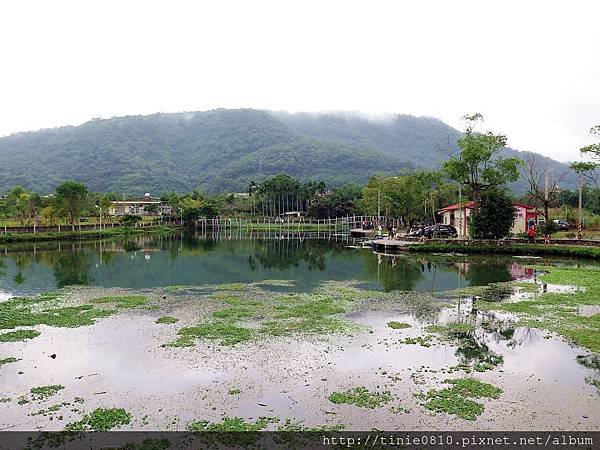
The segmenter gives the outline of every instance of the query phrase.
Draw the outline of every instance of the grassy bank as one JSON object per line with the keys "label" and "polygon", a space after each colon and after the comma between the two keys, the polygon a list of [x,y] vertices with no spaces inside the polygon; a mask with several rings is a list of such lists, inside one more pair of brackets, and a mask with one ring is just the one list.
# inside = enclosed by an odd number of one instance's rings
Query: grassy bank
{"label": "grassy bank", "polygon": [[432,243],[412,244],[407,247],[409,251],[418,252],[433,252],[448,253],[453,252],[474,254],[483,253],[507,254],[510,255],[542,255],[600,259],[600,247],[559,245],[553,244],[471,244],[466,245],[459,243],[448,242],[446,243]]}
{"label": "grassy bank", "polygon": [[70,241],[75,240],[81,240],[100,239],[147,233],[155,233],[166,232],[175,230],[175,228],[170,226],[161,226],[152,228],[130,228],[126,227],[110,228],[102,230],[74,231],[39,233],[14,233],[0,234],[0,243],[32,242],[36,242],[60,240]]}
{"label": "grassy bank", "polygon": [[[475,303],[478,310],[493,310],[516,314],[519,318],[519,323],[526,326],[550,331],[562,335],[570,341],[586,348],[596,353],[600,353],[600,314],[596,309],[600,304],[600,269],[569,268],[548,266],[542,266],[543,273],[540,277],[542,282],[560,285],[573,286],[579,288],[572,291],[542,292],[518,301],[498,301],[480,300]],[[589,313],[585,313],[586,308],[590,309]]]}

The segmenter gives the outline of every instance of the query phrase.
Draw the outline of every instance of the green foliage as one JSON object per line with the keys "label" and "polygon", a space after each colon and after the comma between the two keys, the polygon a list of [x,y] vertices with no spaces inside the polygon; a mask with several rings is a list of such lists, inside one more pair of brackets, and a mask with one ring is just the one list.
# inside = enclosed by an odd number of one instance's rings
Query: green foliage
{"label": "green foliage", "polygon": [[[0,138],[0,192],[18,185],[41,192],[51,192],[59,183],[75,174],[94,191],[127,193],[138,196],[144,192],[188,192],[197,189],[213,192],[246,192],[252,180],[258,185],[268,178],[283,171],[301,180],[323,180],[330,185],[337,186],[350,182],[364,183],[376,173],[394,174],[415,168],[432,169],[441,165],[445,153],[437,150],[437,143],[450,141],[448,151],[455,151],[459,132],[438,120],[424,117],[396,116],[388,121],[369,120],[355,115],[333,114],[290,114],[251,110],[219,110],[203,112],[122,117],[103,120],[93,120],[79,126],[45,130]],[[503,155],[519,155],[514,150],[505,149]],[[575,188],[572,182],[564,188]],[[551,161],[554,168],[560,163]]]}
{"label": "green foliage", "polygon": [[506,144],[506,136],[488,131],[484,133],[475,133],[475,128],[478,122],[483,120],[482,114],[466,115],[465,118],[467,125],[465,133],[458,141],[460,152],[459,156],[454,156],[444,163],[443,167],[447,177],[469,187],[472,198],[477,204],[481,195],[489,189],[498,187],[510,182],[516,181],[519,177],[519,166],[523,163],[520,159],[512,157],[506,158],[500,157],[499,153]]}
{"label": "green foliage", "polygon": [[470,218],[469,231],[473,239],[500,239],[506,237],[510,232],[515,216],[515,209],[512,203],[512,199],[504,191],[490,190],[483,193],[479,203],[479,215],[473,214]]}
{"label": "green foliage", "polygon": [[124,425],[128,425],[131,421],[132,415],[122,408],[97,408],[89,414],[84,415],[80,421],[70,423],[65,427],[65,431],[77,432],[84,431],[89,431],[104,432],[109,431],[115,428],[119,428]]}
{"label": "green foliage", "polygon": [[134,226],[138,223],[142,221],[142,217],[138,215],[134,215],[126,214],[121,219],[122,224],[129,227]]}
{"label": "green foliage", "polygon": [[330,395],[329,399],[332,403],[341,404],[352,404],[359,407],[373,409],[382,406],[392,400],[391,394],[387,391],[383,392],[384,393],[371,392],[365,387],[358,387],[342,392],[335,392]]}
{"label": "green foliage", "polygon": [[73,225],[78,218],[85,207],[88,200],[88,189],[85,184],[74,180],[61,182],[56,189],[56,200],[59,212],[66,215],[70,224]]}
{"label": "green foliage", "polygon": [[[372,178],[364,189],[361,205],[366,213],[376,215],[380,207],[381,214],[390,217],[403,217],[410,226],[416,221],[432,220],[431,208],[435,205],[437,199],[438,207],[444,206],[453,201],[455,197],[449,194],[453,188],[444,184],[440,173],[419,171],[408,175],[389,177],[376,176]],[[430,211],[426,215],[425,211]]]}

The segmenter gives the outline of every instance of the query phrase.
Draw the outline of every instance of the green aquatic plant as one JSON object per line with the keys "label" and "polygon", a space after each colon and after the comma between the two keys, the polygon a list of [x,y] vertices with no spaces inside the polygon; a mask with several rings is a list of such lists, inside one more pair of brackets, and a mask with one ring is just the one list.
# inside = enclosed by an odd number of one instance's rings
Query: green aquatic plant
{"label": "green aquatic plant", "polygon": [[332,403],[341,404],[352,404],[356,406],[372,409],[382,406],[392,400],[391,394],[387,391],[381,393],[371,392],[365,387],[360,386],[343,392],[333,392],[328,398]]}
{"label": "green aquatic plant", "polygon": [[419,336],[412,338],[413,337],[408,337],[404,339],[399,341],[400,343],[410,345],[419,345],[423,347],[431,347],[432,343],[431,344],[432,336],[428,335],[424,335],[426,336]]}
{"label": "green aquatic plant", "polygon": [[458,378],[460,379],[444,380],[444,383],[452,385],[451,387],[438,390],[433,389],[424,394],[418,395],[418,398],[425,400],[424,406],[428,409],[437,412],[444,412],[449,414],[456,415],[467,420],[474,420],[484,412],[484,405],[469,399],[472,398],[488,398],[497,399],[503,391],[498,387],[469,378]]}
{"label": "green aquatic plant", "polygon": [[145,296],[138,296],[134,295],[132,296],[106,296],[98,298],[92,299],[91,302],[97,304],[112,304],[118,308],[134,308],[146,305],[149,302]]}
{"label": "green aquatic plant", "polygon": [[227,308],[213,312],[212,316],[216,318],[237,321],[249,318],[255,316],[255,312],[248,308],[236,306],[234,307]]}
{"label": "green aquatic plant", "polygon": [[402,329],[409,328],[412,326],[411,325],[407,323],[394,321],[391,321],[387,323],[387,325],[388,327],[394,329]]}
{"label": "green aquatic plant", "polygon": [[216,340],[222,345],[234,345],[243,342],[248,341],[253,338],[254,334],[253,330],[224,322],[210,322],[193,326],[185,327],[179,330],[177,340],[168,346],[179,347],[184,347],[193,346],[196,339],[201,339]]}
{"label": "green aquatic plant", "polygon": [[75,327],[89,325],[93,324],[96,318],[107,317],[115,312],[104,309],[95,309],[93,305],[65,306],[57,306],[54,301],[61,298],[56,294],[50,295],[40,295],[32,297],[19,297],[10,299],[0,303],[0,329],[12,329],[17,327],[26,326],[44,325],[60,327]]}
{"label": "green aquatic plant", "polygon": [[65,388],[63,385],[48,385],[46,386],[42,386],[31,388],[30,391],[32,395],[32,399],[35,401],[45,400],[49,397],[54,395]]}
{"label": "green aquatic plant", "polygon": [[0,366],[4,365],[5,364],[14,363],[18,361],[20,361],[21,360],[13,357],[8,357],[6,358],[0,359]]}
{"label": "green aquatic plant", "polygon": [[124,425],[128,425],[131,421],[132,415],[122,408],[98,408],[88,414],[85,414],[81,420],[67,424],[65,431],[79,432],[80,431],[91,431],[104,432],[109,431],[115,428],[119,428]]}
{"label": "green aquatic plant", "polygon": [[35,338],[39,336],[40,332],[33,330],[18,330],[16,331],[0,334],[0,342],[13,342],[22,341]]}
{"label": "green aquatic plant", "polygon": [[155,323],[160,324],[171,324],[175,323],[179,321],[177,318],[169,316],[165,316],[158,318],[155,322]]}

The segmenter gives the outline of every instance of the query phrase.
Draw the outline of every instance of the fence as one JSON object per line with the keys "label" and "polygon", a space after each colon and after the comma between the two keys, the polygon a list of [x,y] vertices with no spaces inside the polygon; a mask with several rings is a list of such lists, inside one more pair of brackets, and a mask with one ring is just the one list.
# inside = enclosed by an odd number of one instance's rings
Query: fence
{"label": "fence", "polygon": [[310,228],[319,231],[322,229],[330,231],[333,229],[334,233],[346,233],[353,229],[362,227],[363,223],[368,221],[375,226],[378,224],[389,224],[393,226],[400,226],[400,221],[396,219],[387,219],[383,216],[379,217],[375,216],[358,216],[354,215],[350,216],[327,219],[310,219],[294,217],[274,218],[265,217],[255,218],[229,218],[199,219],[195,224],[198,229],[228,229],[243,228],[247,229],[288,228],[299,228],[297,229]]}
{"label": "fence", "polygon": [[[32,225],[34,226],[20,226],[16,227],[12,226],[6,226],[0,227],[0,233],[7,234],[25,234],[50,233],[54,232],[58,233],[63,232],[70,232],[74,229],[76,232],[87,231],[92,231],[103,230],[109,228],[117,228],[123,226],[121,223],[103,223],[102,225],[98,224],[80,224],[72,226],[68,225],[42,226]],[[151,228],[157,225],[150,223],[139,223],[135,225],[138,228]]]}

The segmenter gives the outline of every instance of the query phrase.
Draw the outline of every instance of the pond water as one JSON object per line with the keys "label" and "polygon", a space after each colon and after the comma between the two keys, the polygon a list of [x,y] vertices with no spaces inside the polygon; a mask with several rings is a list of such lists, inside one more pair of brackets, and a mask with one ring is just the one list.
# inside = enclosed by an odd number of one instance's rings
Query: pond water
{"label": "pond water", "polygon": [[[533,277],[533,271],[523,266],[528,260],[497,256],[401,255],[389,257],[374,254],[370,249],[350,248],[352,242],[336,236],[317,237],[306,234],[271,234],[235,235],[219,234],[199,236],[172,234],[152,236],[136,236],[125,239],[88,242],[55,242],[31,244],[7,245],[0,247],[0,298],[42,292],[70,285],[135,288],[232,283],[244,283],[275,279],[296,281],[293,289],[311,291],[323,281],[360,280],[366,289],[435,292],[463,287]],[[548,261],[535,260],[536,265]],[[577,261],[565,261],[573,265]]]}
{"label": "pond water", "polygon": [[[106,295],[129,295],[129,289],[142,290],[150,304],[138,308],[124,309],[89,326],[74,327],[36,326],[41,335],[31,340],[0,343],[0,357],[13,357],[15,361],[0,365],[0,429],[29,430],[58,430],[98,407],[123,407],[134,415],[129,430],[182,430],[193,420],[221,421],[224,415],[252,420],[264,416],[293,419],[307,425],[343,424],[349,429],[559,429],[596,429],[600,419],[600,364],[598,356],[547,331],[527,328],[512,314],[480,311],[471,297],[451,299],[430,293],[511,280],[535,280],[536,274],[527,264],[590,265],[594,262],[560,258],[534,259],[494,255],[406,254],[394,257],[378,255],[345,237],[304,234],[221,234],[206,235],[166,234],[87,242],[56,242],[0,246],[0,300],[79,284],[90,288],[69,290],[68,301],[78,305]],[[281,296],[316,301],[314,289],[349,289],[349,285],[367,296],[349,306],[341,318],[359,326],[342,333],[259,337],[233,346],[221,345],[218,340],[198,339],[193,347],[171,347],[181,329],[216,320],[214,314],[239,303],[253,312],[248,320],[242,318],[234,323],[258,333],[264,323],[278,318]],[[503,388],[502,398],[484,401],[485,409],[476,422],[429,412],[415,395],[444,387],[447,377],[471,377]],[[383,408],[367,409],[331,403],[330,394],[359,386],[391,393],[394,400]],[[444,326],[453,323],[471,324],[474,330],[459,339],[442,339],[430,326]],[[61,384],[65,389],[46,400],[32,400],[31,387]],[[577,313],[589,317],[598,313],[597,305],[583,305]],[[570,288],[538,284],[538,290],[572,292]],[[158,318],[169,315],[179,320],[173,324],[156,323]],[[278,295],[288,290],[308,293],[300,295]],[[53,415],[46,411],[52,404],[59,410]],[[390,328],[391,321],[403,324],[404,328]],[[515,295],[536,295],[526,290]]]}

